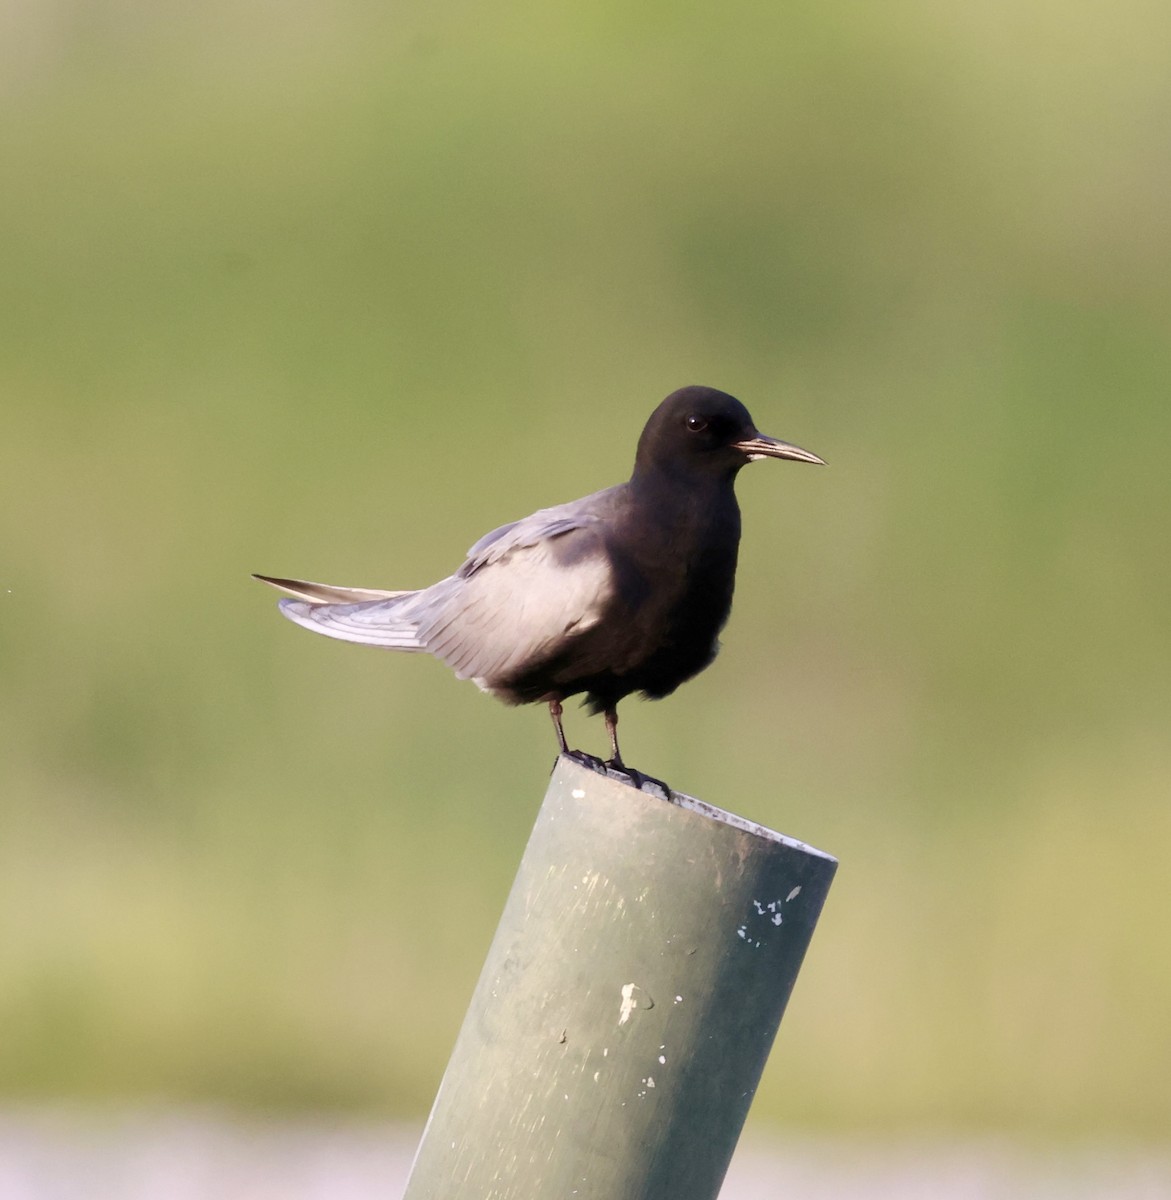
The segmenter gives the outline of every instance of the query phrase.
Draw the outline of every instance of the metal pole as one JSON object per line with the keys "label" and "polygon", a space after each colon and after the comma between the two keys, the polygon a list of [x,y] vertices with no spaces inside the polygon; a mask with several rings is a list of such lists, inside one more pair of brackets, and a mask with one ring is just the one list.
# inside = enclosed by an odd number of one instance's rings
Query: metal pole
{"label": "metal pole", "polygon": [[419,1147],[403,1200],[715,1200],[837,864],[819,851],[677,793],[669,801],[560,756]]}

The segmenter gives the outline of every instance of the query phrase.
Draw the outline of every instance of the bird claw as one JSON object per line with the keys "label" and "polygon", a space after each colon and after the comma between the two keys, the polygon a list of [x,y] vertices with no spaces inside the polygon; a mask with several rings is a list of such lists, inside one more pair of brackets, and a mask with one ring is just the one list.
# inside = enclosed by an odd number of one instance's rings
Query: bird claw
{"label": "bird claw", "polygon": [[648,791],[647,784],[654,790],[661,791],[663,799],[670,801],[672,796],[672,790],[668,784],[660,779],[631,768],[620,762],[616,763],[612,761],[604,764],[608,772],[624,776],[629,780],[632,786],[641,791]]}
{"label": "bird claw", "polygon": [[597,773],[606,774],[607,770],[607,764],[599,758],[577,749],[563,751],[564,756],[584,767]]}

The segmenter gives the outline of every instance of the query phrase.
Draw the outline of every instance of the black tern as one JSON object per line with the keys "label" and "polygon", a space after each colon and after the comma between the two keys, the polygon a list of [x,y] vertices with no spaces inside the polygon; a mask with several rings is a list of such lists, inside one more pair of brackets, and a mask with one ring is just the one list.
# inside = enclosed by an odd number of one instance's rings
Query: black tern
{"label": "black tern", "polygon": [[281,612],[297,624],[335,639],[401,651],[429,652],[485,691],[510,704],[547,702],[561,753],[570,753],[562,725],[562,701],[582,692],[591,711],[604,713],[615,768],[624,769],[617,737],[617,703],[637,691],[650,700],[664,697],[712,663],[732,602],[742,519],[732,485],[739,470],[750,462],[768,458],[823,464],[816,454],[758,432],[746,408],[736,398],[712,388],[692,386],[671,393],[652,413],[639,440],[630,480],[575,501],[545,509],[484,535],[454,574],[422,590],[389,591],[341,587],[261,575],[254,576],[294,596],[280,601]]}

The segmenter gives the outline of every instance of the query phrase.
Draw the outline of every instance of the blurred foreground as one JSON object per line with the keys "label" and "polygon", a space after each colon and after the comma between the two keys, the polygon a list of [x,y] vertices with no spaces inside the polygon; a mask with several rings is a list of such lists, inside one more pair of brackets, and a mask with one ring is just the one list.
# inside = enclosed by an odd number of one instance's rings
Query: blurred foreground
{"label": "blurred foreground", "polygon": [[[416,1128],[337,1123],[231,1123],[210,1112],[111,1116],[102,1121],[67,1113],[22,1114],[0,1112],[0,1200],[92,1200],[96,1196],[132,1200],[390,1200],[403,1193],[419,1132]],[[1101,1144],[1059,1152],[1000,1141],[855,1140],[825,1137],[763,1141],[749,1137],[736,1155],[720,1195],[722,1200],[1165,1200],[1171,1193],[1171,1156]]]}

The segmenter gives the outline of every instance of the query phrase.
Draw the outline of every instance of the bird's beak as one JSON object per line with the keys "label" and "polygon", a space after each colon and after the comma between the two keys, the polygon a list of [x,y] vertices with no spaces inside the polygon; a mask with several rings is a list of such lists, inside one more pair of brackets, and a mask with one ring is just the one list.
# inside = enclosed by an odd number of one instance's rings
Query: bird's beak
{"label": "bird's beak", "polygon": [[824,460],[814,454],[795,445],[757,433],[753,436],[734,443],[733,447],[746,455],[750,461],[766,458],[786,459],[814,464],[825,465]]}

